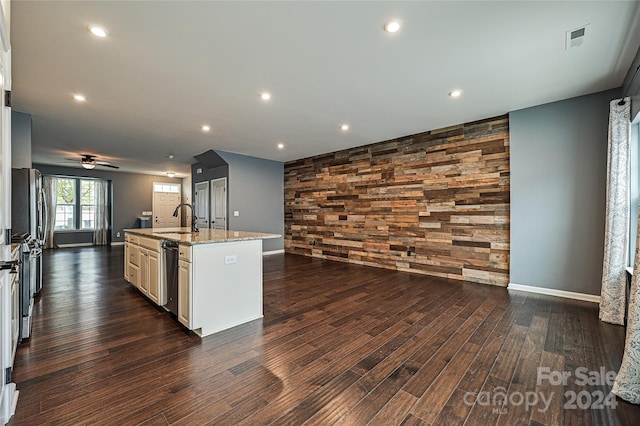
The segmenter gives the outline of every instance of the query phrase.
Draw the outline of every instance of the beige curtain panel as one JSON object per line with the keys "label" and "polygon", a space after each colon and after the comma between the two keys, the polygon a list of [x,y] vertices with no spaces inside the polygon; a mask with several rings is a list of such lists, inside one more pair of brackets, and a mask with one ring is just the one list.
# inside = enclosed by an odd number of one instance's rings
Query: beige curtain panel
{"label": "beige curtain panel", "polygon": [[623,325],[626,305],[626,275],[630,200],[629,195],[630,171],[630,100],[626,97],[621,103],[619,99],[611,101],[608,139],[605,240],[600,309],[599,318],[603,321],[615,324]]}

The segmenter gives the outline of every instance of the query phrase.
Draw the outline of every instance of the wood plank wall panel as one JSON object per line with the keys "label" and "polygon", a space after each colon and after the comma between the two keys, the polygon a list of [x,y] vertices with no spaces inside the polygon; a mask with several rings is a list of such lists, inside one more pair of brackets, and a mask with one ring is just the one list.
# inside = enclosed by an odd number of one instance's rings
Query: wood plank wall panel
{"label": "wood plank wall panel", "polygon": [[507,115],[372,144],[285,163],[285,252],[353,263],[504,286],[509,283],[509,124]]}

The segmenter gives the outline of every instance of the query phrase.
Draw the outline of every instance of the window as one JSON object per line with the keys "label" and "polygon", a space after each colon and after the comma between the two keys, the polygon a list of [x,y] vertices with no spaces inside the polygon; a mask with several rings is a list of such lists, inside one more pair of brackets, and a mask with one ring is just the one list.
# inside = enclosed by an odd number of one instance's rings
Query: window
{"label": "window", "polygon": [[80,180],[80,186],[81,190],[80,195],[81,220],[80,225],[80,229],[93,229],[95,226],[95,212],[96,208],[95,203],[95,181],[87,180]]}
{"label": "window", "polygon": [[56,216],[54,230],[62,230],[75,229],[75,186],[76,188],[75,179],[68,179],[57,179],[57,199]]}
{"label": "window", "polygon": [[56,177],[57,187],[57,203],[54,230],[58,231],[71,230],[93,230],[95,227],[96,206],[95,179],[83,179],[67,177]]}
{"label": "window", "polygon": [[154,192],[161,192],[176,193],[180,193],[180,184],[174,184],[158,183],[154,183]]}

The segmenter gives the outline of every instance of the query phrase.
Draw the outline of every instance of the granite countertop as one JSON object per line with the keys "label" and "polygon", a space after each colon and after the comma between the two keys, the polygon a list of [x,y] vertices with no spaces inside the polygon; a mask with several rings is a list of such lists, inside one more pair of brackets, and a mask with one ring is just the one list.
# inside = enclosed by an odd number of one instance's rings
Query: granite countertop
{"label": "granite countertop", "polygon": [[201,229],[196,233],[191,232],[191,227],[181,227],[177,228],[161,228],[125,229],[124,232],[141,236],[158,239],[174,241],[185,245],[206,244],[237,241],[263,239],[270,239],[282,237],[280,234],[261,233],[240,231],[211,229],[207,228]]}

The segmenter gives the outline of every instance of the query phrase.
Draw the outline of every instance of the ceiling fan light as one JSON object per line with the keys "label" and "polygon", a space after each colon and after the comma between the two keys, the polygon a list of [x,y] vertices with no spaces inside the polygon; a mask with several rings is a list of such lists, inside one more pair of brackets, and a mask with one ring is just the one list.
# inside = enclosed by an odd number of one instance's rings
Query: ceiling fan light
{"label": "ceiling fan light", "polygon": [[83,162],[82,163],[82,167],[85,169],[90,170],[95,168],[95,163]]}

